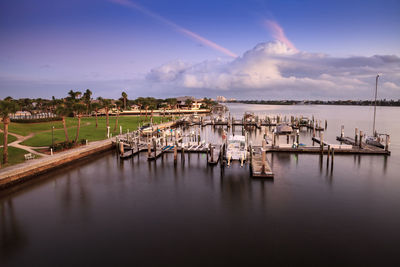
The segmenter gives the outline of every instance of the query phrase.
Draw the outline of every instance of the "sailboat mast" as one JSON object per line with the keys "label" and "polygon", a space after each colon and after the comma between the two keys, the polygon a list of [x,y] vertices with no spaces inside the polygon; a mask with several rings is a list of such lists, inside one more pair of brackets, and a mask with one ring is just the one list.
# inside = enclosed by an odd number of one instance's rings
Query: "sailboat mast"
{"label": "sailboat mast", "polygon": [[376,113],[376,109],[377,93],[377,87],[379,75],[377,75],[376,78],[376,87],[375,94],[374,109],[373,127],[373,136],[375,136],[375,129]]}

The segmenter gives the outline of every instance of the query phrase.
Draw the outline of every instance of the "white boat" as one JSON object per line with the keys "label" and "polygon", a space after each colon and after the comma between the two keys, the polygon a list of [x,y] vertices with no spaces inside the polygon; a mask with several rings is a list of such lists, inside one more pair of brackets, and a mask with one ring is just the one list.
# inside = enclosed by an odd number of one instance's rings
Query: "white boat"
{"label": "white boat", "polygon": [[370,145],[372,145],[383,149],[384,148],[386,147],[382,144],[382,141],[380,137],[378,135],[377,137],[373,136],[367,136],[365,142],[366,143]]}
{"label": "white boat", "polygon": [[228,138],[227,142],[226,155],[228,163],[228,167],[229,166],[231,161],[235,160],[240,161],[242,166],[244,161],[247,160],[247,146],[245,136],[239,135],[232,136],[232,135]]}

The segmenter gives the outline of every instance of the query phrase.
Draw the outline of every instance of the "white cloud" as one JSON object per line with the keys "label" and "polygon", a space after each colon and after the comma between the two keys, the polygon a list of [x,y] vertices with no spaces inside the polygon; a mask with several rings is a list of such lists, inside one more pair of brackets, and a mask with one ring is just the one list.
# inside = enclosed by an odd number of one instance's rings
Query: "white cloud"
{"label": "white cloud", "polygon": [[400,82],[400,58],[396,56],[381,56],[337,58],[322,54],[300,52],[279,41],[259,44],[239,57],[231,61],[223,61],[219,60],[202,62],[197,64],[190,64],[179,61],[171,62],[154,69],[148,74],[147,79],[152,82],[161,83],[177,88],[194,92],[199,89],[205,89],[216,94],[220,91],[224,91],[228,95],[238,95],[242,98],[257,96],[267,98],[272,96],[288,98],[315,98],[319,97],[354,98],[370,98],[376,74],[381,72],[381,79],[385,81],[380,92],[381,96],[392,93],[393,89],[398,89]]}

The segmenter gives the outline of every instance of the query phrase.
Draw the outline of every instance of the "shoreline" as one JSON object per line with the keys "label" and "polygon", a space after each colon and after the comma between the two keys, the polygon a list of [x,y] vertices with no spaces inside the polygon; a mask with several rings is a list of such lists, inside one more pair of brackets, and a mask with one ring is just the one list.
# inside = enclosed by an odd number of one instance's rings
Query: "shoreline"
{"label": "shoreline", "polygon": [[66,165],[89,156],[111,150],[113,146],[112,138],[104,140],[91,142],[87,145],[53,155],[44,158],[34,159],[23,163],[10,166],[0,170],[0,190],[2,190],[31,179],[49,171]]}

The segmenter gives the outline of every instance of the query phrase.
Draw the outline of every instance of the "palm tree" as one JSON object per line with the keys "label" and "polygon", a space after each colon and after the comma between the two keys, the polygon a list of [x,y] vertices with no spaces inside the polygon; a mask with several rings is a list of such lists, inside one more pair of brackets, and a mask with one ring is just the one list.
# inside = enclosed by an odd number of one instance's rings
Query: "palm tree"
{"label": "palm tree", "polygon": [[67,105],[68,104],[62,103],[58,105],[56,109],[56,114],[62,118],[62,121],[65,135],[65,139],[68,143],[69,141],[69,139],[66,124],[66,117],[70,114],[71,110],[69,106]]}
{"label": "palm tree", "polygon": [[7,164],[8,162],[8,126],[10,122],[10,119],[9,114],[11,113],[15,113],[18,109],[18,105],[13,101],[9,101],[3,100],[5,101],[0,101],[0,115],[2,119],[4,127],[4,133],[3,154],[3,164]]}
{"label": "palm tree", "polygon": [[75,140],[74,142],[77,143],[79,135],[80,126],[81,122],[82,113],[86,111],[86,107],[85,105],[80,103],[76,103],[75,105],[74,103],[73,109],[78,119],[78,122],[76,135]]}
{"label": "palm tree", "polygon": [[98,110],[101,106],[100,103],[93,103],[91,106],[92,110],[96,111],[95,112],[96,122],[96,129],[98,126],[98,117],[97,119]]}
{"label": "palm tree", "polygon": [[185,100],[185,103],[188,107],[188,109],[191,109],[193,102],[193,100],[189,98]]}
{"label": "palm tree", "polygon": [[118,123],[119,113],[120,109],[122,106],[122,102],[118,100],[116,101],[115,102],[117,110],[116,122],[115,123],[114,131],[116,131]]}
{"label": "palm tree", "polygon": [[124,110],[126,110],[126,106],[127,98],[128,96],[126,92],[122,92],[123,103],[124,105]]}
{"label": "palm tree", "polygon": [[106,126],[109,127],[109,110],[111,106],[111,101],[109,99],[105,99],[101,97],[98,98],[98,99],[101,103],[102,107],[105,109],[106,115]]}
{"label": "palm tree", "polygon": [[91,98],[92,92],[88,89],[86,89],[85,93],[83,95],[83,100],[86,105],[86,114],[90,113],[89,112],[90,107],[91,103]]}

